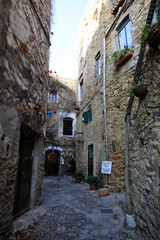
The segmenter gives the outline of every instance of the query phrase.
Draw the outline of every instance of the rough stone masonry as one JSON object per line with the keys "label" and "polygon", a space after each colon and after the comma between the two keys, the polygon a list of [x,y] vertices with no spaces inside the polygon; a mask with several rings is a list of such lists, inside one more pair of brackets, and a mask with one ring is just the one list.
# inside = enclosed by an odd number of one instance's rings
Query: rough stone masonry
{"label": "rough stone masonry", "polygon": [[[50,44],[49,40],[50,26],[50,13],[51,5],[50,0],[45,1],[25,0],[20,1],[12,0],[2,0],[0,4],[0,86],[0,177],[0,239],[5,239],[5,234],[10,231],[13,215],[16,215],[40,203],[43,157],[43,146],[45,130],[45,122],[43,104],[45,100],[45,84],[47,84],[48,52]],[[24,192],[25,200],[21,198]]]}

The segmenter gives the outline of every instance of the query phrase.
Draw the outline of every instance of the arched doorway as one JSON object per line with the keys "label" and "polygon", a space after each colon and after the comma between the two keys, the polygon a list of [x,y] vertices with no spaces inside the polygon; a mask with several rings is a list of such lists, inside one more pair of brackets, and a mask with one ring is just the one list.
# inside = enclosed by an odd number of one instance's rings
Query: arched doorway
{"label": "arched doorway", "polygon": [[58,150],[54,150],[50,149],[46,151],[45,154],[45,176],[57,176],[59,171],[60,159],[60,152]]}

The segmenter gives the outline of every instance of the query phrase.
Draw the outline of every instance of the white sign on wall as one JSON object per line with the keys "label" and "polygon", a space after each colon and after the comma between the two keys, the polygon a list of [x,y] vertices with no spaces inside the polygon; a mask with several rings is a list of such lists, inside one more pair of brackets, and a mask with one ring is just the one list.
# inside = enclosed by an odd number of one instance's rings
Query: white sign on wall
{"label": "white sign on wall", "polygon": [[102,166],[101,173],[107,174],[111,174],[112,165],[112,161],[102,161]]}

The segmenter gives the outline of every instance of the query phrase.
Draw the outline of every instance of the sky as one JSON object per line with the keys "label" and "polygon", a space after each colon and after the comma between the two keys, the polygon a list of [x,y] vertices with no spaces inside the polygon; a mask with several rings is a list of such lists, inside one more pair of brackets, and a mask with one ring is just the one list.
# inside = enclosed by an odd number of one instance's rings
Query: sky
{"label": "sky", "polygon": [[56,71],[58,76],[63,76],[71,78],[75,78],[76,58],[76,37],[79,26],[85,10],[87,6],[91,0],[55,0],[54,26],[52,30],[50,31],[53,31],[53,35],[51,39],[50,58],[50,70],[55,71]]}

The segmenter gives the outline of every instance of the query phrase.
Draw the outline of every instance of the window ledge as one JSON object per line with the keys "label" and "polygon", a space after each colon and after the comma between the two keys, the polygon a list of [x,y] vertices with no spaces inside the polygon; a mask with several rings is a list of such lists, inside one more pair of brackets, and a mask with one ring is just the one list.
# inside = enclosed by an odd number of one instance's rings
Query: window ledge
{"label": "window ledge", "polygon": [[125,54],[118,59],[115,64],[116,64],[116,69],[117,69],[132,57],[133,53],[133,50],[128,50]]}
{"label": "window ledge", "polygon": [[75,136],[73,135],[62,135],[62,137],[73,138]]}

